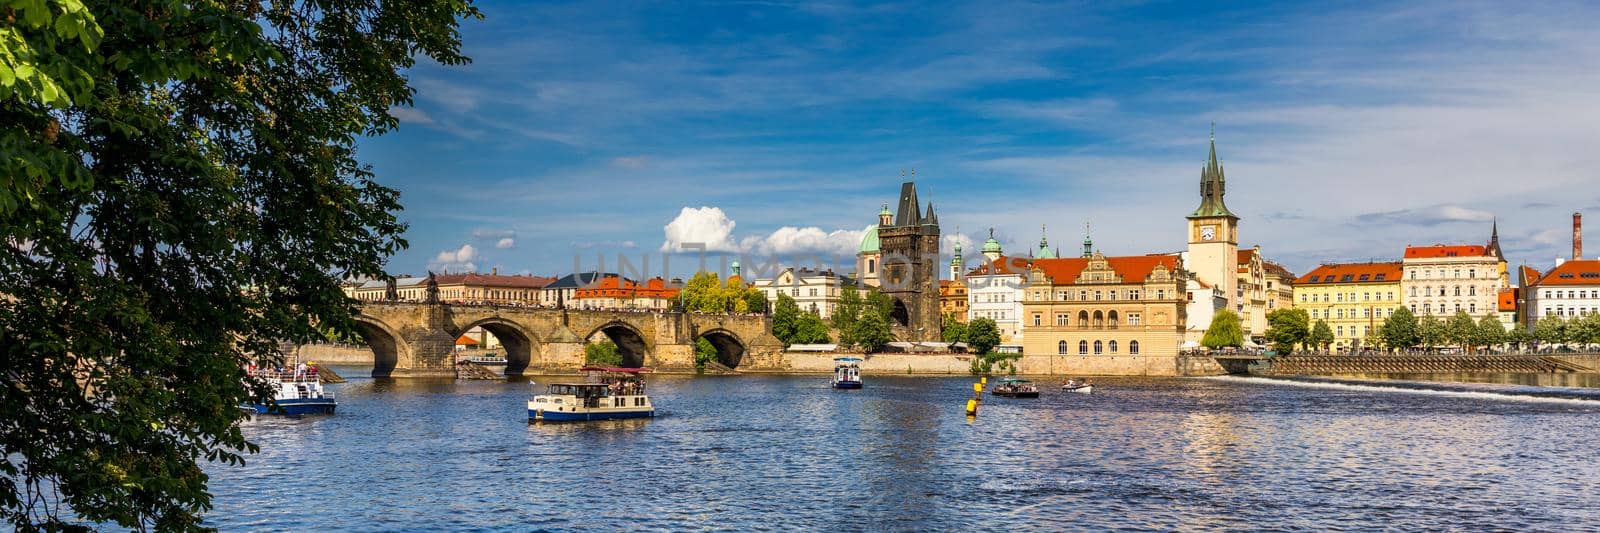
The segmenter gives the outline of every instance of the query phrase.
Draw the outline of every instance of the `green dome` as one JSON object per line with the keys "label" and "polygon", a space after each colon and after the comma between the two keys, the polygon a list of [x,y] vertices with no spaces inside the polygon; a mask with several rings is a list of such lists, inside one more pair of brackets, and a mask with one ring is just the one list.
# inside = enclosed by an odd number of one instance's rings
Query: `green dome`
{"label": "green dome", "polygon": [[994,238],[994,232],[992,227],[989,231],[989,237],[982,249],[983,253],[999,253],[1002,251],[1000,243]]}
{"label": "green dome", "polygon": [[878,232],[878,228],[875,224],[867,227],[864,233],[858,253],[863,254],[880,252],[880,244]]}
{"label": "green dome", "polygon": [[1035,252],[1034,257],[1040,259],[1055,259],[1056,255],[1048,246],[1045,242],[1041,244],[1037,251]]}

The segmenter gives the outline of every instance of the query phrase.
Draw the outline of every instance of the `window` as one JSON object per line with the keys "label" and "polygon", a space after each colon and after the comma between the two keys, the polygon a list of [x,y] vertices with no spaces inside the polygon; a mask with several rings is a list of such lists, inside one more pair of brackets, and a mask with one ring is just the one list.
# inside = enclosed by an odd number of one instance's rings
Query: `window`
{"label": "window", "polygon": [[1117,300],[1118,298],[1118,292],[1120,291],[1114,290],[1110,290],[1112,291],[1108,291],[1109,295],[1108,299],[1111,300]]}
{"label": "window", "polygon": [[1337,326],[1336,329],[1336,336],[1343,337],[1344,335],[1344,327],[1342,326]]}
{"label": "window", "polygon": [[1469,313],[1471,313],[1475,314],[1476,312],[1476,307],[1475,303],[1469,303]]}
{"label": "window", "polygon": [[1068,314],[1056,314],[1056,326],[1068,326]]}
{"label": "window", "polygon": [[1165,299],[1165,291],[1163,290],[1157,290],[1157,299]]}
{"label": "window", "polygon": [[1476,279],[1476,270],[1474,269],[1469,269],[1469,277],[1472,278]]}
{"label": "window", "polygon": [[1471,296],[1475,296],[1476,294],[1476,287],[1474,286],[1469,286],[1468,289],[1468,295]]}
{"label": "window", "polygon": [[1058,354],[1064,355],[1068,353],[1068,343],[1064,340],[1058,341]]}
{"label": "window", "polygon": [[1108,342],[1108,352],[1113,354],[1117,353],[1118,346],[1116,340],[1112,340]]}
{"label": "window", "polygon": [[1103,342],[1098,340],[1094,342],[1094,354],[1098,355],[1103,353]]}
{"label": "window", "polygon": [[1128,350],[1130,354],[1136,355],[1140,353],[1139,350],[1139,342],[1135,340],[1129,342]]}
{"label": "window", "polygon": [[1454,296],[1461,296],[1461,287],[1457,286],[1458,287],[1454,287]]}
{"label": "window", "polygon": [[1088,341],[1084,340],[1085,341],[1080,341],[1079,346],[1079,354],[1085,355],[1089,353]]}
{"label": "window", "polygon": [[1099,301],[1103,299],[1102,296],[1102,291],[1095,291],[1094,294],[1094,300]]}
{"label": "window", "polygon": [[1131,313],[1127,315],[1127,321],[1128,325],[1133,326],[1137,326],[1141,324],[1141,315],[1138,313]]}
{"label": "window", "polygon": [[1336,302],[1338,302],[1342,303],[1344,300],[1344,293],[1340,293],[1336,295]]}
{"label": "window", "polygon": [[1307,295],[1305,294],[1301,294],[1300,297],[1300,302],[1304,303],[1307,302]]}
{"label": "window", "polygon": [[1033,314],[1033,326],[1040,326],[1042,318],[1040,314]]}
{"label": "window", "polygon": [[1141,295],[1141,291],[1137,290],[1138,289],[1128,290],[1128,300],[1136,300],[1140,299]]}

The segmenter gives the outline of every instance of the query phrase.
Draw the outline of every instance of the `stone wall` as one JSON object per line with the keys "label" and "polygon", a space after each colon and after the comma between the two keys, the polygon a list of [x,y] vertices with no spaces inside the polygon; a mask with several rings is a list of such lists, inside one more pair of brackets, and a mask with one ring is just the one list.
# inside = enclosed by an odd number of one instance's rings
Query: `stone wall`
{"label": "stone wall", "polygon": [[[1221,375],[1227,373],[1210,357],[1161,356],[1025,356],[1016,362],[1019,374],[1033,375],[1086,376],[1192,376]],[[871,355],[804,352],[784,352],[787,365],[770,371],[801,373],[831,373],[836,357],[864,357],[861,366],[863,373],[881,375],[970,375],[972,355],[875,354]],[[747,373],[755,370],[740,369]]]}
{"label": "stone wall", "polygon": [[1558,354],[1556,355],[1548,355],[1548,357],[1588,368],[1591,372],[1600,373],[1600,354]]}
{"label": "stone wall", "polygon": [[371,366],[374,362],[374,353],[370,348],[362,346],[356,346],[325,344],[300,345],[298,352],[301,361],[313,361],[319,364],[359,366]]}

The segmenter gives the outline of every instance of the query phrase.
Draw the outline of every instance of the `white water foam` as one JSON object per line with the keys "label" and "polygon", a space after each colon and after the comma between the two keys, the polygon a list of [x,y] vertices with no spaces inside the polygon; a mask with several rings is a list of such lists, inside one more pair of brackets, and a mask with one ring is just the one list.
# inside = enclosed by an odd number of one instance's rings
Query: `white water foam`
{"label": "white water foam", "polygon": [[[1548,403],[1593,406],[1600,406],[1600,397],[1593,399],[1571,398],[1540,396],[1510,392],[1496,392],[1453,390],[1380,385],[1369,382],[1349,383],[1340,383],[1321,381],[1302,381],[1289,379],[1231,376],[1208,376],[1201,379],[1246,383],[1279,385],[1336,390],[1434,395],[1438,396],[1538,403]],[[1449,384],[1442,384],[1409,382],[1422,387],[1449,386]]]}

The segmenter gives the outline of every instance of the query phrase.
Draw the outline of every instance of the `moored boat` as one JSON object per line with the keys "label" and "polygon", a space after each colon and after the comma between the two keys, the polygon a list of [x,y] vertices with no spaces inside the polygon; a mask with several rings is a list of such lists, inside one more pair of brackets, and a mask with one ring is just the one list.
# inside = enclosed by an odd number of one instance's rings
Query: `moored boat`
{"label": "moored boat", "polygon": [[861,389],[863,385],[860,373],[859,363],[863,360],[859,358],[836,358],[834,373],[831,386],[836,389]]}
{"label": "moored boat", "polygon": [[651,370],[642,368],[620,368],[586,367],[581,370],[587,374],[587,379],[581,383],[556,383],[548,385],[546,394],[537,395],[528,402],[528,417],[530,421],[587,421],[651,417],[655,415],[654,407],[646,393],[642,374]]}
{"label": "moored boat", "polygon": [[1025,379],[1008,377],[1000,380],[997,383],[991,390],[991,394],[1004,397],[1021,398],[1035,398],[1039,397],[1039,391],[1036,385],[1032,382]]}
{"label": "moored boat", "polygon": [[274,388],[274,398],[270,404],[251,403],[240,406],[245,410],[266,414],[298,415],[319,414],[334,414],[336,407],[335,394],[324,391],[315,365],[291,370],[249,370],[249,376],[253,379],[264,381]]}

